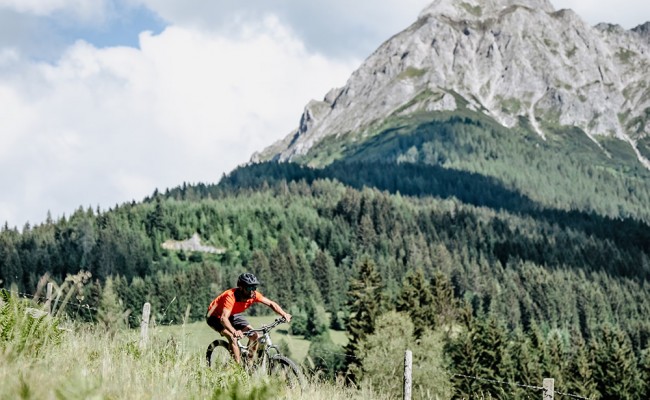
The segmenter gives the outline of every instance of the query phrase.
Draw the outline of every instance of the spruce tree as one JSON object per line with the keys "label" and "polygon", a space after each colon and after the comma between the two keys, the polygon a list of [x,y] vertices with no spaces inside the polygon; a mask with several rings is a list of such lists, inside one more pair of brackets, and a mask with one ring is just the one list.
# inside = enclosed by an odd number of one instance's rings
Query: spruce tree
{"label": "spruce tree", "polygon": [[639,363],[639,367],[641,376],[641,380],[643,384],[643,394],[641,398],[650,399],[650,346],[641,352],[641,357]]}
{"label": "spruce tree", "polygon": [[313,272],[313,276],[323,299],[328,306],[332,304],[332,300],[334,289],[332,281],[336,272],[334,262],[331,256],[326,252],[319,249],[314,259],[311,264],[311,268]]}
{"label": "spruce tree", "polygon": [[640,399],[642,387],[640,371],[637,365],[637,361],[626,334],[618,328],[605,324],[596,338],[592,338],[591,349],[595,362],[595,379],[602,400],[612,400],[616,399],[627,400]]}
{"label": "spruce tree", "polygon": [[124,307],[122,301],[118,296],[114,287],[114,282],[112,277],[108,277],[102,290],[98,313],[98,320],[108,331],[113,332],[126,326]]}
{"label": "spruce tree", "polygon": [[409,272],[404,279],[402,290],[397,301],[396,311],[408,313],[414,325],[414,334],[417,339],[421,338],[423,333],[428,329],[433,330],[436,324],[436,316],[434,312],[434,299],[429,285],[425,279],[423,270],[419,268],[415,271]]}
{"label": "spruce tree", "polygon": [[594,380],[594,363],[584,339],[581,334],[579,328],[574,327],[571,331],[570,348],[570,355],[567,368],[566,381],[567,392],[573,394],[590,398],[596,391],[596,383]]}
{"label": "spruce tree", "polygon": [[346,358],[346,374],[350,382],[357,384],[361,380],[363,373],[362,361],[364,355],[360,353],[361,345],[368,335],[374,332],[376,319],[382,310],[383,302],[383,289],[381,277],[377,271],[374,261],[364,255],[357,265],[357,278],[351,281],[348,293],[349,320],[346,326],[349,341],[345,348]]}
{"label": "spruce tree", "polygon": [[451,329],[453,323],[457,316],[460,305],[458,301],[454,296],[454,289],[449,278],[444,274],[440,272],[437,272],[432,279],[431,290],[433,298],[433,311],[436,318],[436,326],[447,326]]}
{"label": "spruce tree", "polygon": [[[506,365],[503,367],[508,381],[526,385],[538,385],[541,374],[541,368],[537,352],[532,348],[530,339],[526,335],[519,327],[511,335],[511,339],[508,344],[507,351]],[[521,387],[512,387],[513,398],[526,398],[525,396],[530,394],[529,389]]]}

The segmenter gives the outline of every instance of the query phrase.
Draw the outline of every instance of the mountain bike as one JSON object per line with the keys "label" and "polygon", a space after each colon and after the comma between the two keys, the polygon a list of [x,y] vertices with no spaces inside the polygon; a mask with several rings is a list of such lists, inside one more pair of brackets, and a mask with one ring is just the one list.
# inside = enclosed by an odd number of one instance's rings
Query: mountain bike
{"label": "mountain bike", "polygon": [[[238,338],[236,342],[241,354],[242,365],[250,373],[257,371],[261,371],[286,382],[289,387],[295,387],[302,388],[304,385],[304,378],[300,369],[295,362],[287,357],[282,355],[278,347],[272,343],[270,331],[280,324],[287,321],[283,318],[279,318],[269,325],[264,325],[260,328],[247,331],[245,335],[250,337],[255,333],[259,333],[257,348],[255,354],[251,354],[252,349],[245,345]],[[208,347],[206,353],[206,360],[208,367],[223,368],[228,364],[234,362],[228,341],[223,339],[215,339]]]}

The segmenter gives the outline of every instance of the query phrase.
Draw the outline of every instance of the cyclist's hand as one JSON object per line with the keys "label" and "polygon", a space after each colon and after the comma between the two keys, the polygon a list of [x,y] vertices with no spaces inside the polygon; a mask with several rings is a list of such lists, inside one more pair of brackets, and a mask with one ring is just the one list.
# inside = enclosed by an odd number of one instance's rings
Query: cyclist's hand
{"label": "cyclist's hand", "polygon": [[233,336],[237,339],[242,338],[244,335],[242,331],[240,330],[236,330],[233,334]]}
{"label": "cyclist's hand", "polygon": [[291,314],[286,314],[285,313],[284,318],[288,324],[291,320],[292,316]]}

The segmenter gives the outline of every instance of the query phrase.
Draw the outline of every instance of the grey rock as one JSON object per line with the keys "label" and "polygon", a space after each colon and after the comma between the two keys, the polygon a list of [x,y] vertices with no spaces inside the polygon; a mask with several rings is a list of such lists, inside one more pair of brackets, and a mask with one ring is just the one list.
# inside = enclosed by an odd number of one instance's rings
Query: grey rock
{"label": "grey rock", "polygon": [[168,240],[161,244],[161,247],[168,250],[181,251],[200,252],[216,254],[223,254],[226,250],[221,248],[217,248],[210,246],[202,245],[201,240],[198,233],[194,233],[191,238],[183,241]]}
{"label": "grey rock", "polygon": [[[467,102],[467,107],[483,112],[506,127],[514,126],[524,117],[541,137],[545,137],[546,128],[554,126],[578,126],[593,140],[598,135],[613,136],[630,143],[636,149],[636,141],[650,134],[650,121],[645,110],[650,110],[650,49],[649,22],[629,31],[612,24],[587,25],[576,13],[567,9],[556,11],[548,0],[436,0],[421,12],[417,21],[382,44],[351,76],[343,88],[332,89],[321,101],[312,101],[305,108],[298,127],[282,140],[253,156],[252,160],[290,160],[297,155],[305,154],[313,145],[328,135],[369,134],[376,125],[391,115],[407,115],[416,111],[454,110],[461,106],[456,101],[458,95]],[[650,163],[637,151],[638,159],[650,169]]]}

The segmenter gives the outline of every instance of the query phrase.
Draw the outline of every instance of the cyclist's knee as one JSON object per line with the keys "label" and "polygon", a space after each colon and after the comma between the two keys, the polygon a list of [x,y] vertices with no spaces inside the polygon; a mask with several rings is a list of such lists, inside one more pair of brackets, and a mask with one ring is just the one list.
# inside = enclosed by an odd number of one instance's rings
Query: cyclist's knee
{"label": "cyclist's knee", "polygon": [[221,331],[220,330],[220,334],[227,339],[230,343],[234,343],[236,339],[234,337],[228,330],[225,329]]}

